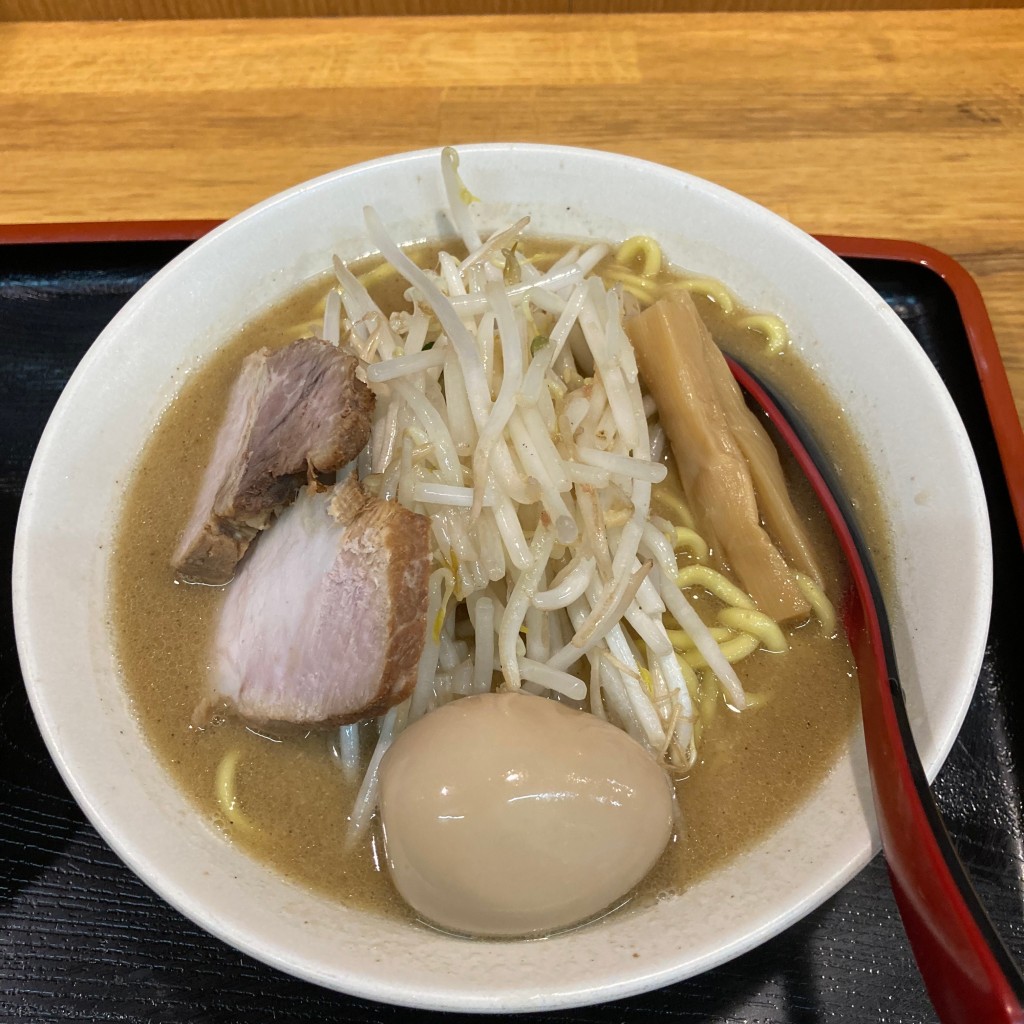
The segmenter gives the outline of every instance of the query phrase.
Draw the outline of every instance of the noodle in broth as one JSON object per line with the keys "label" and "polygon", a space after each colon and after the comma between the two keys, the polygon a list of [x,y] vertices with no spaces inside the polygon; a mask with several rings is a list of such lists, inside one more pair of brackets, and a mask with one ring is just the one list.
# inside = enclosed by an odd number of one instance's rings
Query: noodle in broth
{"label": "noodle in broth", "polygon": [[[406,916],[410,913],[392,891],[370,828],[349,848],[349,816],[377,737],[365,725],[330,733],[303,734],[286,728],[253,729],[227,716],[201,731],[189,727],[190,717],[207,681],[207,651],[221,590],[175,583],[167,568],[168,556],[185,521],[234,376],[244,355],[264,345],[276,347],[308,333],[332,334],[331,319],[343,311],[323,279],[246,328],[188,381],[161,420],[128,489],[114,563],[115,633],[129,691],[151,744],[198,806],[235,841],[300,883],[348,903]],[[856,714],[856,683],[846,638],[830,636],[831,624],[815,620],[785,630],[748,606],[752,603],[711,562],[674,473],[652,488],[656,520],[680,560],[680,582],[726,658],[735,665],[749,708],[740,714],[726,704],[705,657],[679,629],[668,632],[694,711],[689,735],[677,730],[679,714],[663,718],[664,754],[673,766],[683,825],[640,893],[645,898],[684,888],[774,827],[819,783],[838,756]],[[812,393],[819,422],[842,422],[836,408],[785,346],[785,328],[777,318],[743,309],[721,284],[668,268],[655,242],[638,237],[602,258],[597,273],[643,303],[680,287],[691,293],[719,343],[754,362],[771,360],[769,372],[798,382],[805,408]],[[819,553],[831,603],[838,605],[845,587],[845,572],[827,526],[806,485],[787,463],[787,483]],[[385,265],[348,268],[387,312],[403,307],[404,286]],[[572,248],[564,243],[523,239],[523,265],[545,274]],[[451,562],[435,583],[435,609],[458,571]],[[419,266],[434,267],[438,250],[424,248],[413,254]],[[847,467],[860,459],[848,442],[843,453]],[[458,643],[453,615],[446,641]],[[637,671],[638,683],[650,690],[653,681]],[[814,596],[821,618],[827,618],[826,604]],[[546,579],[547,592],[557,585],[554,571]],[[531,623],[526,619],[526,647],[529,654]]]}

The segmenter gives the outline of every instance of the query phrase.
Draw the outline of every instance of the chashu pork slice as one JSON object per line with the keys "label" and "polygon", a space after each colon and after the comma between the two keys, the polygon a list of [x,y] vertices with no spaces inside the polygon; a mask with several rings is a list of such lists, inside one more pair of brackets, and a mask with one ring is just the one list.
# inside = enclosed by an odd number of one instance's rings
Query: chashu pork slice
{"label": "chashu pork slice", "polygon": [[248,356],[232,389],[210,462],[206,469],[193,512],[172,558],[172,566],[183,579],[208,584],[226,584],[253,537],[268,526],[278,511],[292,500],[309,474],[331,474],[347,464],[363,449],[369,436],[374,398],[368,387],[354,376],[359,361],[324,340],[306,337],[275,351],[263,349]]}
{"label": "chashu pork slice", "polygon": [[352,474],[331,491],[316,493],[308,487],[256,544],[226,592],[214,635],[211,703],[227,703],[239,717],[254,723],[283,722],[304,726],[345,724],[380,714],[411,693],[425,641],[428,581],[430,568],[429,519],[366,493]]}

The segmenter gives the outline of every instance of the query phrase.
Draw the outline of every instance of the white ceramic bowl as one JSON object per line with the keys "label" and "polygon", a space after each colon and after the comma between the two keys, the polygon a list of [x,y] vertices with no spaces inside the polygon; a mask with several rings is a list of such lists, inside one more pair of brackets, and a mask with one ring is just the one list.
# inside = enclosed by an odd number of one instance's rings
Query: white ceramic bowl
{"label": "white ceramic bowl", "polygon": [[[136,295],[97,340],[70,381],[42,438],[26,488],[16,542],[13,583],[18,644],[26,683],[44,737],[67,783],[94,825],[131,868],[173,905],[213,934],[284,971],[361,997],[422,1007],[484,1011],[535,1010],[610,1000],[677,981],[726,961],[786,928],[840,888],[878,849],[859,733],[846,757],[783,828],[681,896],[543,942],[470,942],[326,903],[274,874],[232,846],[194,810],[152,755],[129,709],[107,634],[109,551],[123,488],[149,432],[189,369],[247,320],[329,266],[332,251],[346,258],[364,254],[361,208],[373,203],[394,236],[404,241],[449,233],[436,150],[392,157],[333,173],[276,196],[236,217],[189,248]],[[720,278],[750,305],[778,312],[790,326],[794,341],[837,397],[871,455],[894,531],[897,580],[890,611],[914,729],[928,774],[934,777],[962,722],[983,656],[990,600],[990,546],[983,492],[968,439],[946,390],[908,332],[874,292],[821,245],[772,213],[728,191],[671,169],[612,154],[546,146],[485,145],[462,148],[462,170],[492,227],[529,212],[537,233],[619,239],[644,231],[658,236],[674,263]]]}

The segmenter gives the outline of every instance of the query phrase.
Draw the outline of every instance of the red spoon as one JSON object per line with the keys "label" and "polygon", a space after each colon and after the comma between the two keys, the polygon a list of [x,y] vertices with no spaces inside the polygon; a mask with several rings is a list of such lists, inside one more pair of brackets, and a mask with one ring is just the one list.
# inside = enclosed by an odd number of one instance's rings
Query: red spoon
{"label": "red spoon", "polygon": [[793,408],[737,362],[728,360],[735,378],[768,417],[794,455],[826,511],[849,566],[853,583],[843,616],[859,675],[863,723],[876,813],[893,891],[911,946],[931,1000],[943,1024],[1024,1024],[1024,977],[992,925],[951,842],[931,793],[911,732],[883,599],[868,551],[832,467]]}

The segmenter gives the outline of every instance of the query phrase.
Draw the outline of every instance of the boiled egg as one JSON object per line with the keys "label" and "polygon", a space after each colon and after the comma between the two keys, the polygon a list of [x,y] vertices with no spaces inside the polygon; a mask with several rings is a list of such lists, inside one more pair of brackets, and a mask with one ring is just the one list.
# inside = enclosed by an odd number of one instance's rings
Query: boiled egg
{"label": "boiled egg", "polygon": [[646,750],[624,732],[594,716],[525,692],[504,692],[465,697],[432,712],[402,732],[380,764],[379,806],[387,864],[397,892],[425,919],[449,931],[480,936],[519,936],[549,933],[586,920],[615,904],[644,878],[663,852],[673,830],[673,790],[666,772]]}

